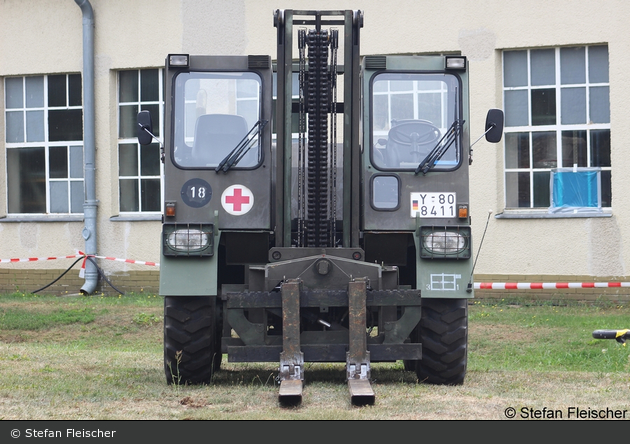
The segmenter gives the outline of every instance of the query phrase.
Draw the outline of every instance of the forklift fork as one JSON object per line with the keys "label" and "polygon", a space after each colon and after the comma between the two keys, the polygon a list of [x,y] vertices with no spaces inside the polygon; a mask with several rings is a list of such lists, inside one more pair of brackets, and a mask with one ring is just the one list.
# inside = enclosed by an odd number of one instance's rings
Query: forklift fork
{"label": "forklift fork", "polygon": [[279,376],[280,382],[279,399],[282,404],[291,405],[295,405],[301,403],[304,375],[303,371],[304,365],[304,357],[300,347],[300,299],[301,281],[298,279],[292,279],[283,283],[281,288],[283,334],[283,350],[280,354],[280,367]]}
{"label": "forklift fork", "polygon": [[[367,305],[367,278],[352,279],[348,286],[349,340],[346,356],[346,374],[352,405],[370,405],[374,403],[375,396],[370,383],[370,353],[367,349],[366,318]],[[280,379],[279,402],[284,405],[298,405],[302,400],[304,373],[304,355],[301,350],[300,335],[300,299],[302,283],[300,279],[286,280],[281,286],[283,343],[280,358],[279,381]]]}
{"label": "forklift fork", "polygon": [[367,349],[366,318],[367,286],[367,280],[364,278],[351,281],[348,286],[349,330],[349,349],[347,353],[346,362],[347,378],[352,404],[357,405],[369,405],[374,404],[375,396],[370,383],[370,353]]}

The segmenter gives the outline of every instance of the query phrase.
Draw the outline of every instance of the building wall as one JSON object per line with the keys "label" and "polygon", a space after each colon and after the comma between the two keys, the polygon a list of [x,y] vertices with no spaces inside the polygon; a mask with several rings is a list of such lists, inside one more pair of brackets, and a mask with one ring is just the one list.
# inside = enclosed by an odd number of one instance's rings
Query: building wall
{"label": "building wall", "polygon": [[[611,132],[612,136],[612,206],[610,218],[519,219],[496,218],[504,210],[503,145],[480,141],[474,148],[471,182],[471,208],[475,254],[485,236],[475,269],[477,280],[512,280],[534,276],[546,281],[559,277],[622,279],[630,275],[630,210],[624,203],[630,199],[630,178],[625,173],[630,164],[623,143],[630,132],[626,117],[630,63],[625,19],[630,14],[630,3],[620,0],[595,3],[588,0],[565,2],[499,0],[412,1],[386,2],[374,0],[296,1],[289,6],[295,9],[362,9],[365,18],[361,36],[361,54],[461,52],[469,58],[471,85],[471,141],[482,134],[488,108],[502,108],[502,50],[607,43],[609,51]],[[120,217],[118,209],[117,100],[117,70],[162,67],[167,53],[264,54],[276,55],[276,31],[273,25],[273,10],[287,6],[270,0],[90,0],[95,16],[96,170],[98,209],[98,253],[104,256],[159,262],[160,221]],[[0,6],[0,76],[82,72],[82,15],[74,0],[2,0]],[[53,222],[34,217],[22,222],[6,218],[6,173],[0,179],[0,259],[68,255],[84,247],[82,219],[68,218]],[[142,265],[100,261],[103,270],[115,279],[148,271]],[[64,271],[68,260],[19,264],[0,264],[0,270],[12,269]],[[0,171],[6,171],[4,126],[0,126]],[[0,88],[0,109],[4,112],[4,88]],[[7,291],[11,285],[0,282],[0,291]]]}

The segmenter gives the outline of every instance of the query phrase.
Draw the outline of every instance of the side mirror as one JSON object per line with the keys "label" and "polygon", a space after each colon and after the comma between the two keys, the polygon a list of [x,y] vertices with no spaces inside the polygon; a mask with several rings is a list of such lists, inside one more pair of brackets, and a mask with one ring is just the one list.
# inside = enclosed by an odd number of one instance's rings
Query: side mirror
{"label": "side mirror", "polygon": [[137,134],[138,140],[141,145],[147,145],[152,143],[154,137],[153,132],[151,115],[148,110],[143,110],[138,113],[137,118],[138,126],[137,130]]}
{"label": "side mirror", "polygon": [[503,132],[504,122],[504,112],[500,109],[491,109],[488,111],[485,128],[486,134],[486,141],[493,143],[497,143],[501,141]]}

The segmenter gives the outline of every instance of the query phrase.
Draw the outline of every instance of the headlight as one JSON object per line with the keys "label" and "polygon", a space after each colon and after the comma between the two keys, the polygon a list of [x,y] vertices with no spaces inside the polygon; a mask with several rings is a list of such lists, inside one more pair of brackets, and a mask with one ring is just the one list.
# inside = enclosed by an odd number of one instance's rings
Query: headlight
{"label": "headlight", "polygon": [[470,258],[470,229],[466,227],[424,227],[421,230],[421,257],[433,259],[436,258],[443,258],[466,259]]}
{"label": "headlight", "polygon": [[175,224],[173,225],[163,225],[164,253],[165,256],[213,256],[213,225],[185,224],[179,225]]}
{"label": "headlight", "polygon": [[175,250],[188,252],[200,250],[207,247],[209,243],[208,240],[208,234],[198,230],[192,230],[178,230],[168,235],[167,239],[167,243],[169,247]]}

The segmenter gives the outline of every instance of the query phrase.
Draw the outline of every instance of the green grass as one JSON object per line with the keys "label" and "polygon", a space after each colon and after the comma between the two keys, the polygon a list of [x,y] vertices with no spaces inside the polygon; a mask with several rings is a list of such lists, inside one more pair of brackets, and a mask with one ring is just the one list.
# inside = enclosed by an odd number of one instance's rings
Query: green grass
{"label": "green grass", "polygon": [[538,302],[505,299],[493,301],[477,301],[470,307],[469,318],[472,339],[469,349],[469,358],[472,370],[498,369],[509,371],[523,371],[527,370],[554,371],[619,372],[629,370],[629,347],[612,340],[601,340],[592,338],[592,331],[599,329],[619,329],[630,328],[630,311],[628,307],[608,302],[586,303],[563,303],[548,301]]}
{"label": "green grass", "polygon": [[224,419],[372,420],[377,419],[504,419],[503,412],[509,406],[560,408],[576,405],[595,408],[630,408],[630,348],[612,340],[592,339],[592,330],[630,328],[630,308],[601,300],[593,303],[563,303],[556,301],[530,301],[520,298],[471,301],[469,308],[469,355],[466,381],[461,386],[434,386],[418,383],[415,373],[405,371],[402,362],[372,364],[371,378],[377,400],[374,406],[357,408],[350,405],[343,363],[307,363],[305,367],[304,399],[300,407],[288,409],[278,405],[278,363],[229,363],[225,357],[211,385],[191,386],[167,385],[164,373],[163,352],[163,299],[152,294],[130,294],[123,296],[62,297],[16,293],[0,296],[0,419],[104,419],[141,420]]}
{"label": "green grass", "polygon": [[63,309],[55,310],[49,313],[33,313],[27,310],[21,309],[0,309],[0,329],[7,330],[38,330],[59,325],[64,325],[76,323],[81,323],[86,324],[94,321],[95,315],[91,310],[87,309],[75,310],[77,309]]}

